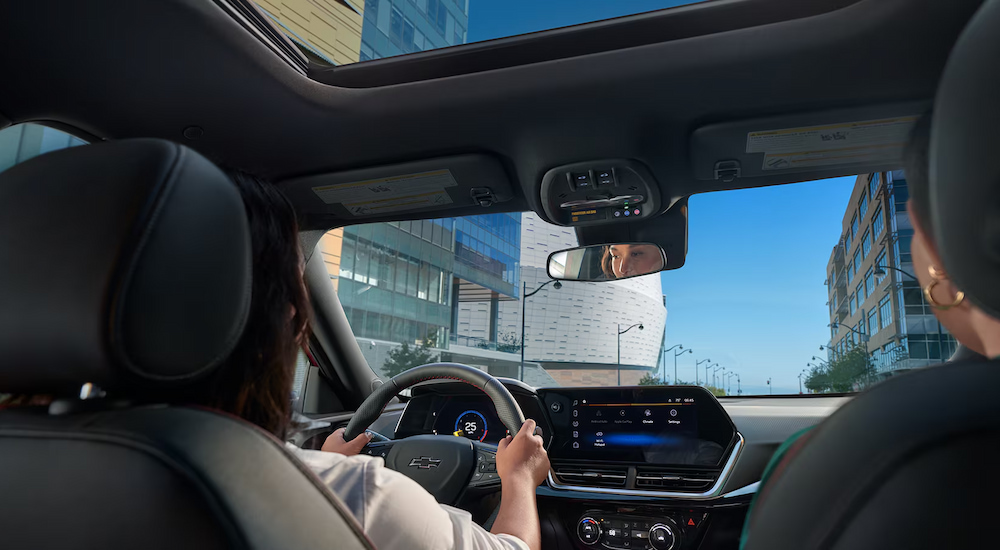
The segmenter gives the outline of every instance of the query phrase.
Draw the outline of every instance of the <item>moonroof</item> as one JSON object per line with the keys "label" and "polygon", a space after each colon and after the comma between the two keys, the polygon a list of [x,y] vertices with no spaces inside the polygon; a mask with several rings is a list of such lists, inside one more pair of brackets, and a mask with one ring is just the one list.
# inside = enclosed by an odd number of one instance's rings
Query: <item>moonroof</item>
{"label": "moonroof", "polygon": [[253,0],[275,26],[315,60],[332,65],[339,65],[424,51],[637,14],[695,3],[700,0]]}

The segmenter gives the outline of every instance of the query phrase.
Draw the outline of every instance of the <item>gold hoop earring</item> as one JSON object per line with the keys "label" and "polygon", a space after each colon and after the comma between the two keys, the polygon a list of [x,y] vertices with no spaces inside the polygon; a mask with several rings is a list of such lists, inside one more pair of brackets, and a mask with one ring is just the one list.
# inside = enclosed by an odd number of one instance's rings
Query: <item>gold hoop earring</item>
{"label": "gold hoop earring", "polygon": [[961,290],[956,291],[956,295],[954,301],[950,304],[940,304],[932,297],[932,291],[936,285],[948,279],[947,275],[933,266],[928,266],[928,271],[932,280],[927,286],[923,288],[923,293],[926,301],[934,308],[940,311],[946,311],[959,305],[964,301],[965,294]]}

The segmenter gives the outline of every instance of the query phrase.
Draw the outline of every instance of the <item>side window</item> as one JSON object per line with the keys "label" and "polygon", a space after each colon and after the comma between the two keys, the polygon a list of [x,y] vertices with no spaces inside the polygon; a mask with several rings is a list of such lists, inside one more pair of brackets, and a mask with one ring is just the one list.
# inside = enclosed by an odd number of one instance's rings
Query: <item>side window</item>
{"label": "side window", "polygon": [[16,125],[0,130],[0,172],[20,163],[42,154],[53,151],[88,143],[87,142],[60,130],[33,123],[26,123]]}

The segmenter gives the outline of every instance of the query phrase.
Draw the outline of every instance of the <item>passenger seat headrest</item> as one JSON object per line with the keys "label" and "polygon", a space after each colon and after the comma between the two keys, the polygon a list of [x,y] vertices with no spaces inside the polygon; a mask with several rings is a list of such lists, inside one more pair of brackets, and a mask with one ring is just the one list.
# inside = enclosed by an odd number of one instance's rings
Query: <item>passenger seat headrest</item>
{"label": "passenger seat headrest", "polygon": [[249,312],[251,288],[251,245],[247,215],[238,189],[218,167],[188,148],[162,140],[136,139],[76,147],[39,156],[0,174],[0,392],[74,394],[87,381],[123,396],[192,383],[222,363],[240,339]]}
{"label": "passenger seat headrest", "polygon": [[995,317],[1000,317],[1000,0],[989,0],[983,4],[962,33],[949,58],[938,90],[933,115],[930,154],[930,210],[938,249],[945,267],[955,283],[973,303]]}

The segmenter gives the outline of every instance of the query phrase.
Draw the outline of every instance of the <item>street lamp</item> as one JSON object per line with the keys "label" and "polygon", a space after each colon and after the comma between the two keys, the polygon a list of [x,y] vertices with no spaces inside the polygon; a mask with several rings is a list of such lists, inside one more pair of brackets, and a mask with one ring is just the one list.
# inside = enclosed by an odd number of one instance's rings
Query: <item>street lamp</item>
{"label": "street lamp", "polygon": [[[667,351],[671,351],[675,348],[680,348],[674,352],[675,373],[674,374],[673,385],[677,385],[677,357],[685,353],[693,353],[693,350],[689,349],[685,350],[681,344],[678,344],[668,349],[664,350],[664,363],[663,382],[665,385],[665,356]],[[697,366],[696,368],[696,379],[697,377]]]}
{"label": "street lamp", "polygon": [[773,387],[771,383],[771,380],[773,380],[769,377],[766,382],[766,383],[769,387],[769,394],[773,395]]}
{"label": "street lamp", "polygon": [[736,378],[737,376],[738,390],[737,395],[741,395],[742,394],[741,385],[741,379],[739,374],[737,373]]}
{"label": "street lamp", "polygon": [[821,365],[826,366],[828,366],[828,362],[823,360],[816,356],[812,356],[812,360],[818,361]]}
{"label": "street lamp", "polygon": [[620,371],[620,362],[621,360],[620,355],[620,336],[633,328],[638,327],[639,331],[644,330],[644,327],[642,323],[637,323],[630,326],[624,330],[621,330],[621,325],[620,322],[617,326],[618,328],[617,332],[618,364],[617,373],[618,383],[617,385],[621,386]]}
{"label": "street lamp", "polygon": [[[705,363],[711,363],[711,359],[704,359],[706,360],[696,361],[696,381],[697,383],[697,378],[698,368],[700,364]],[[708,375],[707,371],[710,365],[706,365],[706,379],[705,381],[707,386],[708,377]]]}
{"label": "street lamp", "polygon": [[539,286],[529,294],[527,291],[527,285],[526,281],[522,281],[522,308],[521,315],[522,319],[521,328],[521,352],[519,373],[519,380],[524,381],[525,348],[525,331],[526,309],[526,302],[527,298],[532,296],[537,293],[549,284],[554,282],[553,288],[557,290],[562,287],[562,283],[555,280],[549,280]]}
{"label": "street lamp", "polygon": [[737,375],[735,372],[730,371],[729,373],[724,374],[723,379],[726,386],[726,392],[727,394],[731,393],[731,379]]}
{"label": "street lamp", "polygon": [[712,386],[715,387],[719,387],[717,386],[716,385],[716,374],[720,369],[724,374],[725,372],[725,367],[721,367],[718,363],[713,364],[715,365],[711,365],[714,367],[712,373],[712,379],[713,383]]}
{"label": "street lamp", "polygon": [[804,370],[798,374],[799,384],[799,394],[802,394],[802,376],[808,371]]}

